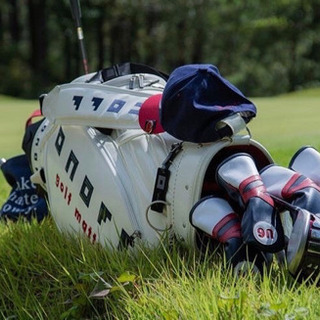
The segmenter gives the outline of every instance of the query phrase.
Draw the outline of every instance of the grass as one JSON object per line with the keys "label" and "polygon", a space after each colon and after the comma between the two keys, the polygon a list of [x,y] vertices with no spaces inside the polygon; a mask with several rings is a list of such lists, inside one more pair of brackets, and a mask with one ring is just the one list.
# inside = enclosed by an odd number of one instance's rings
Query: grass
{"label": "grass", "polygon": [[[0,257],[1,261],[0,284],[1,295],[0,302],[0,315],[5,319],[228,319],[319,319],[320,312],[318,288],[313,285],[298,284],[276,265],[263,277],[250,276],[236,279],[221,260],[208,256],[202,257],[178,243],[169,248],[168,244],[152,250],[145,248],[136,254],[106,250],[100,247],[90,245],[84,238],[62,237],[49,219],[41,224],[31,224],[19,223],[1,227],[1,236]],[[90,297],[92,292],[99,293],[102,298]]]}
{"label": "grass", "polygon": [[[136,253],[125,251],[106,250],[97,245],[93,246],[84,238],[60,235],[50,217],[40,224],[19,222],[14,224],[0,223],[0,319],[171,319],[320,319],[320,289],[314,284],[296,283],[284,268],[275,263],[262,277],[251,275],[237,279],[233,276],[220,257],[206,255],[202,256],[180,243],[168,244],[165,240],[163,245],[153,249],[143,248]],[[293,154],[301,145],[310,144],[319,148],[318,129],[320,89],[271,98],[259,98],[253,99],[258,108],[258,116],[249,124],[253,138],[263,144],[270,152],[276,162],[286,166]],[[5,157],[15,156],[21,152],[21,142],[25,119],[37,105],[36,101],[25,101],[0,96],[1,123],[0,156]],[[0,182],[0,203],[8,197],[9,188],[1,175]]]}
{"label": "grass", "polygon": [[[6,159],[23,153],[22,146],[22,142],[25,126],[26,121],[31,114],[35,109],[39,108],[39,103],[35,100],[24,100],[0,95],[0,111],[1,117],[0,124],[0,158],[4,158]],[[1,173],[0,178],[0,203],[2,203],[5,195],[9,191],[8,187],[4,181],[3,175]]]}
{"label": "grass", "polygon": [[0,138],[0,156],[5,158],[9,157],[14,156],[23,152],[21,147],[23,135],[25,127],[25,123],[30,114],[36,109],[39,108],[39,103],[35,100],[24,100],[3,96],[0,95],[0,111],[1,115]]}

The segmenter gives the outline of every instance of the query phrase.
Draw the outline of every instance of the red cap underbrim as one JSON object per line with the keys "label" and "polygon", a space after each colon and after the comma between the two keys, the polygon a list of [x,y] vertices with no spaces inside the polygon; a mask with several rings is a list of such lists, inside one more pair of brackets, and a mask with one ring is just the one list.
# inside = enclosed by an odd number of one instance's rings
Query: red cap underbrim
{"label": "red cap underbrim", "polygon": [[141,106],[139,112],[139,124],[142,129],[148,133],[156,134],[159,133],[164,132],[164,130],[161,125],[160,120],[160,108],[159,110],[160,103],[162,96],[162,94],[157,94],[148,98]]}

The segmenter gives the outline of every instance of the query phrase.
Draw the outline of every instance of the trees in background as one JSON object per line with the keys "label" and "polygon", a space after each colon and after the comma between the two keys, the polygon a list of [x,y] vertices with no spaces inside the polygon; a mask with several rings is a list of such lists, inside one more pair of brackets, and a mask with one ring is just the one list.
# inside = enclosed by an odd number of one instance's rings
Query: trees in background
{"label": "trees in background", "polygon": [[[216,65],[224,76],[241,89],[246,95],[255,96],[272,95],[298,89],[302,87],[319,85],[320,73],[320,0],[283,0],[273,1],[251,0],[134,0],[81,0],[83,26],[90,71],[94,71],[113,64],[128,61],[144,63],[169,73],[177,66],[189,63],[211,63]],[[17,96],[35,98],[40,94],[49,90],[56,84],[70,81],[83,73],[76,35],[68,0],[0,0],[0,92]]]}

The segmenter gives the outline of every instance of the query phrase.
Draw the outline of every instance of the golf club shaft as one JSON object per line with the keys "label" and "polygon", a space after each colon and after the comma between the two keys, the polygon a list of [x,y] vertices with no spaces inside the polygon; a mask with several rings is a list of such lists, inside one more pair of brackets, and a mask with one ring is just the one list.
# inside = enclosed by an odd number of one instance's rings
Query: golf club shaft
{"label": "golf club shaft", "polygon": [[77,31],[77,36],[80,44],[80,48],[81,52],[83,65],[85,73],[87,74],[89,73],[88,69],[88,64],[86,52],[84,44],[84,39],[83,32],[81,24],[81,10],[79,0],[70,0],[70,4],[73,18],[75,20]]}

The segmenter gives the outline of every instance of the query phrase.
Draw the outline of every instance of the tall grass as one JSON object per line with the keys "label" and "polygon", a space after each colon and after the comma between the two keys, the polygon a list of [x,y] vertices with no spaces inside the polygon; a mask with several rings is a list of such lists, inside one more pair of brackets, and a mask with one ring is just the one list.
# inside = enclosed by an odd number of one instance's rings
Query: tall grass
{"label": "tall grass", "polygon": [[202,256],[178,243],[161,245],[154,249],[143,248],[135,254],[127,251],[116,251],[106,250],[98,246],[92,246],[85,238],[62,236],[49,218],[41,224],[34,223],[26,224],[22,222],[1,227],[0,252],[1,269],[0,274],[0,315],[5,319],[318,319],[320,315],[320,294],[317,286],[296,283],[287,273],[276,264],[262,277],[251,275],[236,279],[221,259],[208,255]]}
{"label": "tall grass", "polygon": [[[320,292],[316,284],[297,283],[288,273],[285,267],[274,262],[262,277],[251,274],[236,279],[220,255],[201,254],[179,242],[165,240],[156,248],[140,248],[137,252],[108,250],[96,245],[91,244],[83,237],[61,235],[50,217],[39,224],[35,222],[0,223],[0,318],[7,319],[188,319],[320,319]],[[319,147],[317,118],[320,114],[318,110],[319,91],[272,98],[254,99],[258,107],[258,117],[249,125],[253,138],[265,145],[277,162],[285,166],[297,148],[307,143]],[[1,98],[0,109],[5,116],[1,120],[4,124],[0,141],[2,156],[9,157],[19,153],[25,117],[34,109],[34,103]],[[9,188],[2,178],[0,182],[0,201],[4,201],[8,194]],[[14,104],[16,109],[10,110]]]}
{"label": "tall grass", "polygon": [[62,236],[57,230],[50,218],[40,224],[36,223],[26,224],[22,222],[1,227],[0,254],[1,267],[0,276],[0,315],[5,319],[289,319],[320,319],[320,290],[313,284],[297,284],[287,273],[285,269],[275,264],[262,277],[251,274],[241,278],[235,278],[222,259],[207,254],[203,256],[179,243],[165,243],[154,249],[143,248],[137,252],[105,250],[99,246],[92,246],[85,238]]}

